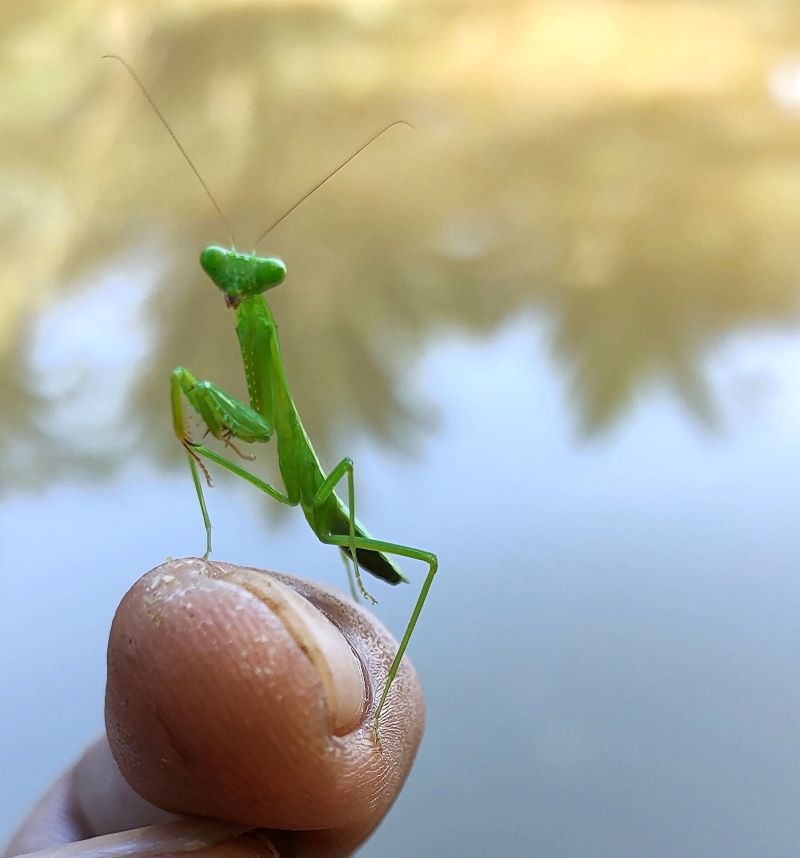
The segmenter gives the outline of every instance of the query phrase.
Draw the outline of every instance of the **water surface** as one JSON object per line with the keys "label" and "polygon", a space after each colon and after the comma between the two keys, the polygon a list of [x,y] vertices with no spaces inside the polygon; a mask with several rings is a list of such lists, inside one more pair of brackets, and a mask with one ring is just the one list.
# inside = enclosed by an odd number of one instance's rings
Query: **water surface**
{"label": "water surface", "polygon": [[[6,692],[0,696],[0,834],[7,835],[42,788],[102,726],[105,639],[115,606],[132,581],[165,558],[202,551],[202,527],[169,423],[166,378],[177,364],[243,392],[231,317],[195,263],[203,244],[228,240],[216,214],[129,78],[98,55],[117,50],[133,62],[223,206],[241,247],[378,127],[401,116],[418,127],[386,136],[280,226],[262,247],[287,261],[288,281],[270,295],[297,404],[326,464],[355,458],[362,516],[376,534],[437,550],[442,567],[410,649],[428,697],[428,729],[407,789],[363,855],[659,856],[795,856],[800,833],[796,810],[800,784],[797,527],[800,422],[798,309],[800,210],[800,13],[785,3],[461,2],[444,3],[209,3],[190,12],[172,3],[4,13],[0,177],[0,375],[5,400],[0,413],[0,672]],[[300,516],[273,507],[222,477],[211,497],[216,557],[281,569],[344,586],[340,559],[313,540]],[[397,633],[404,627],[416,591],[385,588],[377,613]]]}

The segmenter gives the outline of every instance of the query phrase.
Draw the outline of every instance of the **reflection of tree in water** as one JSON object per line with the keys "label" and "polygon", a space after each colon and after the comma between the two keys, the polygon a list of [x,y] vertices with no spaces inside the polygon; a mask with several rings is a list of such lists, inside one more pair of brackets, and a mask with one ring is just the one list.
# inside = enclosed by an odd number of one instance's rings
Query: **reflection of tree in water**
{"label": "reflection of tree in water", "polygon": [[[561,216],[559,240],[565,256],[547,301],[557,327],[555,352],[568,367],[580,420],[586,432],[596,431],[620,416],[643,385],[655,380],[669,384],[694,414],[708,424],[715,421],[714,399],[702,375],[702,358],[725,334],[757,325],[795,323],[800,260],[791,250],[800,229],[800,210],[793,199],[800,177],[790,149],[795,143],[768,121],[760,127],[736,127],[736,106],[701,104],[693,108],[684,104],[660,104],[619,116],[604,116],[582,123],[564,134],[585,145],[572,147],[566,169],[555,168],[550,193]],[[566,147],[561,140],[548,160],[561,163]]]}
{"label": "reflection of tree in water", "polygon": [[[430,410],[403,395],[416,351],[445,326],[486,333],[524,308],[539,308],[554,324],[555,353],[572,380],[578,421],[590,433],[621,415],[643,383],[668,382],[703,421],[714,421],[713,395],[703,380],[701,358],[725,334],[751,325],[792,322],[797,294],[796,236],[800,234],[800,183],[795,132],[749,81],[691,98],[608,98],[607,103],[536,107],[552,81],[540,76],[527,84],[528,102],[513,111],[502,90],[488,91],[480,67],[449,80],[432,72],[452,59],[393,19],[366,34],[336,11],[253,6],[157,24],[146,51],[130,57],[228,214],[243,246],[279,211],[387,120],[405,116],[418,122],[417,134],[398,132],[369,151],[268,238],[261,249],[284,256],[290,277],[268,296],[279,324],[289,380],[308,428],[327,459],[339,433],[358,425],[393,443],[409,444]],[[3,120],[6,172],[29,196],[8,194],[0,210],[3,242],[10,250],[0,276],[6,325],[0,325],[0,367],[7,399],[0,424],[1,443],[26,443],[33,457],[3,457],[2,480],[40,482],[76,467],[111,468],[124,457],[134,437],[165,462],[179,462],[169,430],[166,397],[168,372],[179,363],[240,393],[244,392],[231,317],[197,265],[196,252],[208,241],[226,241],[221,225],[164,133],[120,68],[93,60],[70,70],[70,85],[8,111]],[[156,333],[131,397],[118,450],[105,457],[79,454],[63,439],[46,444],[48,401],[34,395],[22,369],[27,321],[58,282],[62,294],[72,279],[155,241],[166,257],[146,313]],[[431,16],[442,38],[463,27],[471,11],[456,4]],[[32,281],[43,285],[36,305],[20,298],[20,287]]]}

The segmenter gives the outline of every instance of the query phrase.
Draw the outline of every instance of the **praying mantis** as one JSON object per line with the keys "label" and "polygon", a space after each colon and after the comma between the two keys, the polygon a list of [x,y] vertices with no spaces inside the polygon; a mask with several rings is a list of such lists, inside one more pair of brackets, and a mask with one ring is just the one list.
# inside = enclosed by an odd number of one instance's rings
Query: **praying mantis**
{"label": "praying mantis", "polygon": [[[427,563],[427,573],[379,697],[373,717],[373,733],[377,741],[381,715],[438,568],[438,558],[431,551],[373,538],[355,515],[354,462],[346,456],[326,474],[302,424],[284,370],[277,327],[264,293],[284,282],[287,266],[280,260],[210,244],[200,254],[200,266],[223,295],[227,307],[233,311],[248,394],[247,404],[209,381],[199,379],[182,366],[173,370],[170,380],[170,398],[174,432],[186,454],[206,532],[206,559],[211,552],[211,522],[205,500],[200,471],[210,487],[213,481],[204,461],[213,463],[239,477],[285,506],[300,506],[313,534],[323,543],[337,547],[352,564],[352,574],[363,597],[375,604],[362,582],[360,568],[392,585],[409,582],[392,558],[402,557]],[[239,450],[235,443],[267,444],[274,436],[283,490],[257,477],[237,462],[192,439],[186,424],[184,399],[204,424],[206,434],[220,440],[244,460],[254,457]],[[129,64],[116,54],[105,56],[124,65],[184,157],[210,199],[235,244],[225,216],[172,129]],[[399,122],[382,129],[274,222],[255,242],[256,247],[272,229],[334,174],[384,132]],[[336,487],[346,481],[347,503],[336,494]]]}

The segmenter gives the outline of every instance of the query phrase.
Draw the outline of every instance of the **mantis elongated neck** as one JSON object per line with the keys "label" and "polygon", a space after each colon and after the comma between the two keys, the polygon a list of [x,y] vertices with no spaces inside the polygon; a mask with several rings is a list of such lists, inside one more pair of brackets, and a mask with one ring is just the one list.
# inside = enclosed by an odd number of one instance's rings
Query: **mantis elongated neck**
{"label": "mantis elongated neck", "polygon": [[297,415],[289,392],[280,354],[277,327],[269,307],[261,295],[254,295],[243,300],[235,310],[237,335],[240,345],[251,407],[255,410],[280,432],[279,422],[283,422],[289,415]]}

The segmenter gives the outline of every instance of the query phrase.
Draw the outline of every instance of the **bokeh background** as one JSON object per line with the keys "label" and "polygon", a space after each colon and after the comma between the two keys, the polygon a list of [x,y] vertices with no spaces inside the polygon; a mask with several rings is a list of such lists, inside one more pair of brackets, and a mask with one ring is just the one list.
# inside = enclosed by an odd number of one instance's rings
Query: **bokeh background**
{"label": "bokeh background", "polygon": [[[102,727],[105,639],[116,604],[135,578],[167,557],[202,552],[203,533],[185,462],[170,432],[166,379],[177,364],[244,392],[231,317],[195,262],[203,244],[229,240],[215,212],[131,79],[101,54],[119,52],[134,65],[225,210],[242,249],[341,159],[387,122],[403,117],[417,126],[385,135],[277,228],[260,248],[286,259],[290,278],[269,297],[280,326],[288,377],[308,429],[329,467],[345,454],[355,458],[361,516],[376,535],[438,550],[442,567],[410,649],[430,701],[426,738],[405,792],[363,856],[795,857],[800,833],[800,7],[781,0],[540,0],[78,1],[2,5],[0,25],[0,840],[9,835],[35,797]],[[347,588],[340,559],[311,537],[299,513],[280,509],[220,474],[210,498],[217,558],[293,572]],[[376,584],[379,617],[399,634],[418,590]],[[273,450],[266,448],[258,466],[271,474]]]}

